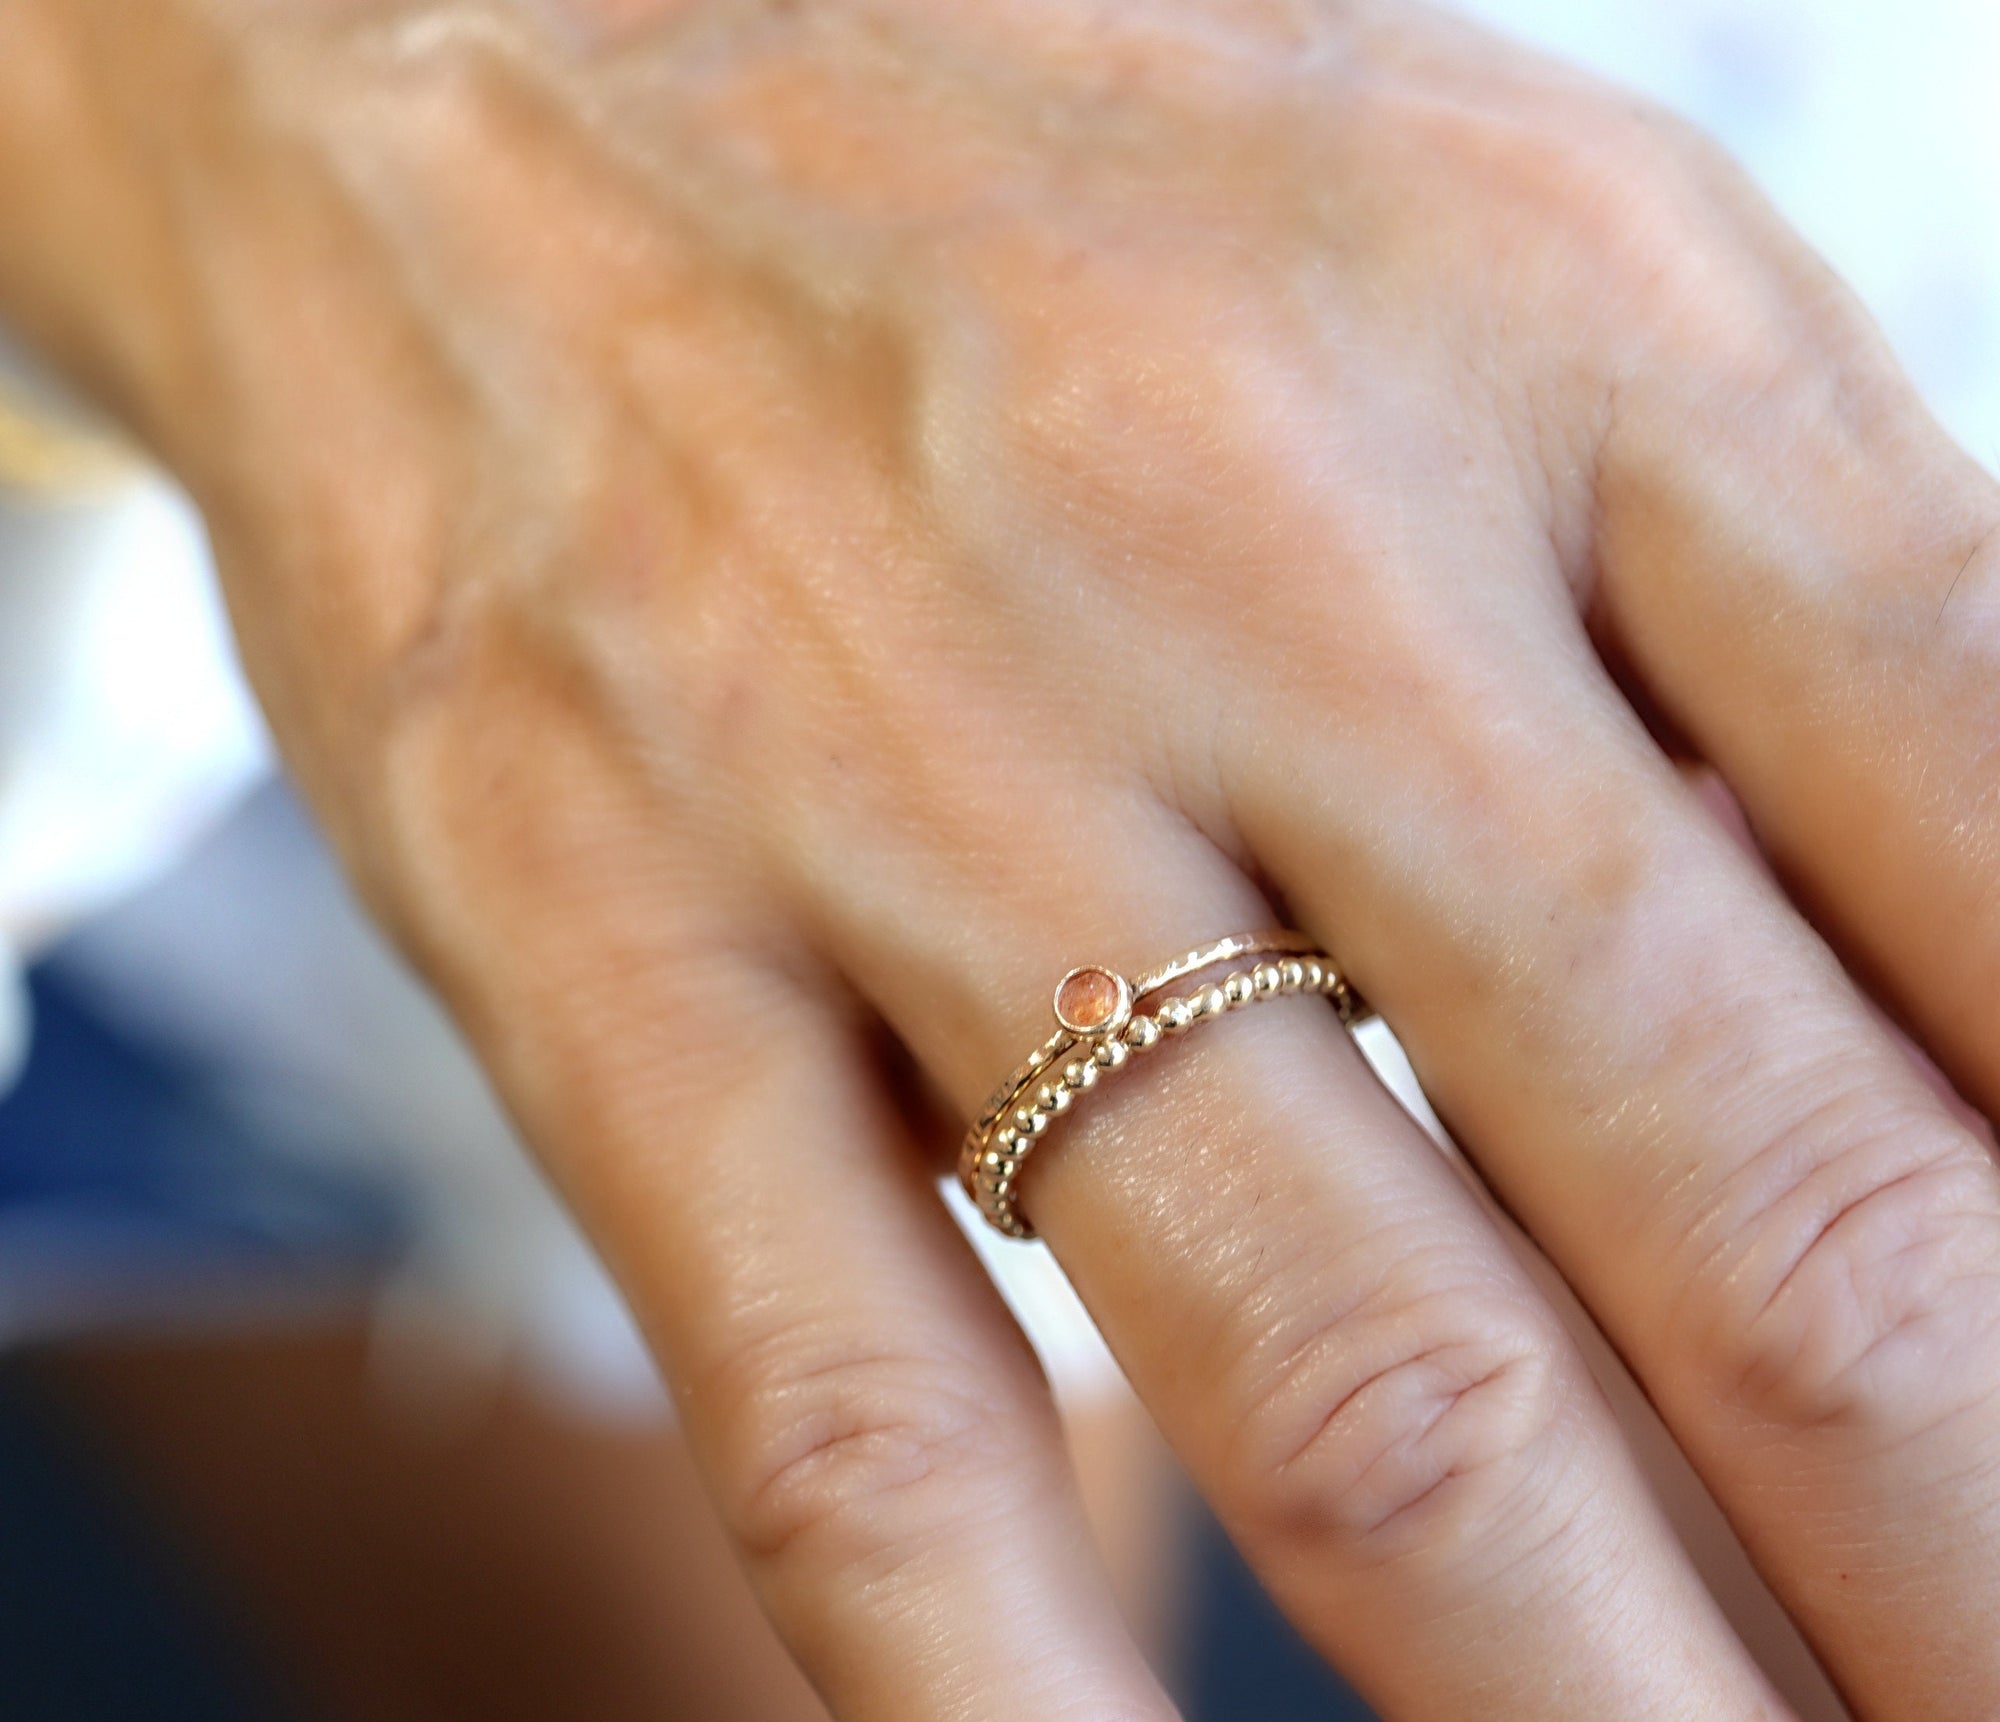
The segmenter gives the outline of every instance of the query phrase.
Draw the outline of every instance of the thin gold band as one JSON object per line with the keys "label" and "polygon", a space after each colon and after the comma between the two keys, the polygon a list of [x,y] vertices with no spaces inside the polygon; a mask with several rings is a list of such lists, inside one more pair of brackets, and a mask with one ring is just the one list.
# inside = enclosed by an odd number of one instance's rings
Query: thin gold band
{"label": "thin gold band", "polygon": [[[1344,1025],[1352,1026],[1374,1013],[1326,954],[1304,935],[1289,930],[1237,935],[1200,947],[1129,980],[1104,967],[1086,966],[1066,974],[1055,995],[1056,1031],[996,1089],[963,1141],[959,1164],[960,1180],[988,1223],[1012,1238],[1027,1239],[1036,1235],[1017,1207],[1018,1182],[1024,1166],[1053,1119],[1068,1111],[1077,1096],[1146,1051],[1206,1020],[1267,999],[1309,992],[1330,998]],[[1246,957],[1260,958],[1255,964],[1155,1004],[1150,997],[1176,982]]]}

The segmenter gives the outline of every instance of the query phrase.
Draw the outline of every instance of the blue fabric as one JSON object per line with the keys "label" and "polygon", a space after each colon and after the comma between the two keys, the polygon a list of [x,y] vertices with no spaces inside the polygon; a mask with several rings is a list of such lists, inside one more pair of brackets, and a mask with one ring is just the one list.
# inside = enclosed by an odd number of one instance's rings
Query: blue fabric
{"label": "blue fabric", "polygon": [[1199,1581],[1182,1665],[1179,1699],[1190,1722],[1369,1722],[1374,1715],[1304,1644],[1263,1591],[1213,1518],[1199,1506],[1192,1540]]}
{"label": "blue fabric", "polygon": [[254,1313],[255,1299],[312,1301],[374,1279],[405,1247],[411,1225],[388,1193],[271,1151],[244,1136],[181,1071],[115,1033],[41,971],[30,979],[36,1031],[21,1082],[0,1102],[0,1345],[239,1307]]}

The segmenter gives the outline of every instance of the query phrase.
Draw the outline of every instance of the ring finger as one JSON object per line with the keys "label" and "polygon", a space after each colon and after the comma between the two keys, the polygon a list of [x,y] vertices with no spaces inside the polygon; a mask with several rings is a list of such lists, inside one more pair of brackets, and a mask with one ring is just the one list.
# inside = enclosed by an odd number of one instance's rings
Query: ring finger
{"label": "ring finger", "polygon": [[[1284,998],[1208,1025],[1086,1095],[1052,1125],[1022,1179],[1024,1210],[1053,1248],[1142,1396],[1266,1584],[1309,1637],[1390,1716],[1765,1716],[1778,1707],[1658,1517],[1571,1345],[1467,1190],[1373,1078],[1323,1003]],[[1130,973],[1207,935],[1267,924],[1271,911],[1212,846],[1149,797],[1084,791],[1004,846],[1004,865],[969,880],[959,859],[912,853],[865,900],[924,900],[935,911],[918,922],[870,913],[859,895],[829,915],[837,956],[966,1114],[1043,1033],[1052,981],[1086,959]],[[1114,853],[1143,858],[1115,886],[1077,858]]]}

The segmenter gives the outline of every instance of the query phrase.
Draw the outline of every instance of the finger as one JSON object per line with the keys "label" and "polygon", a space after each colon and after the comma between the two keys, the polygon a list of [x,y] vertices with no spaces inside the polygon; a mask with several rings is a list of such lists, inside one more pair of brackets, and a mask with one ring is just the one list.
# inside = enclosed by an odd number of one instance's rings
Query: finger
{"label": "finger", "polygon": [[[1045,1381],[884,1098],[864,1076],[867,1049],[855,1031],[778,983],[709,969],[702,1027],[681,1022],[663,1031],[690,1042],[694,1068],[622,1083],[615,1100],[568,1097],[593,1115],[591,1143],[559,1160],[661,1355],[691,1442],[774,1620],[830,1705],[843,1718],[977,1717],[1167,1719],[1175,1713],[1123,1628],[1096,1562]],[[673,1119],[673,1154],[647,1151],[663,1117]]]}
{"label": "finger", "polygon": [[[2000,1703],[2000,1666],[1987,1625],[2000,1598],[2000,1355],[2000,1185],[1984,1150],[1899,1050],[1813,935],[1695,801],[1593,661],[1551,569],[1540,628],[1475,626],[1428,638],[1427,672],[1482,691],[1479,701],[1429,713],[1422,743],[1302,725],[1251,795],[1257,851],[1397,1029],[1432,1098],[1503,1199],[1554,1259],[1625,1354],[1850,1698],[1869,1716],[1985,1716]],[[1365,828],[1349,813],[1359,781],[1379,790]]]}
{"label": "finger", "polygon": [[1045,1382],[882,1091],[853,1003],[773,931],[739,934],[764,894],[719,880],[675,850],[564,686],[514,679],[511,702],[456,700],[413,728],[397,756],[408,801],[402,836],[428,866],[414,890],[435,890],[414,940],[544,1162],[611,1267],[664,1368],[693,1449],[775,1624],[835,1714],[845,1719],[1169,1722],[1175,1713],[1120,1622],[1092,1550]]}
{"label": "finger", "polygon": [[[1138,1389],[1264,1583],[1306,1634],[1390,1716],[1731,1716],[1771,1714],[1774,1702],[1662,1526],[1568,1340],[1461,1183],[1365,1068],[1324,1002],[1292,997],[1233,1013],[1090,1090],[1050,1126],[1023,1178],[1023,1199]],[[967,1114],[1045,1032],[1051,983],[1080,960],[1143,968],[1202,935],[1265,923],[1270,910],[1208,843],[1146,795],[1044,785],[1037,819],[982,822],[1006,840],[970,859],[905,850],[870,881],[884,901],[926,900],[934,914],[890,923],[857,894],[828,911],[841,957]],[[1091,857],[1128,857],[1114,881]]]}
{"label": "finger", "polygon": [[1843,348],[1760,395],[1751,412],[1692,403],[1672,415],[1671,445],[1658,407],[1629,412],[1605,472],[1600,618],[1646,684],[1742,800],[1762,843],[1842,946],[1887,992],[1953,1074],[1992,1112],[2000,1104],[2000,787],[2000,486],[1948,441],[1855,311],[1845,307]]}

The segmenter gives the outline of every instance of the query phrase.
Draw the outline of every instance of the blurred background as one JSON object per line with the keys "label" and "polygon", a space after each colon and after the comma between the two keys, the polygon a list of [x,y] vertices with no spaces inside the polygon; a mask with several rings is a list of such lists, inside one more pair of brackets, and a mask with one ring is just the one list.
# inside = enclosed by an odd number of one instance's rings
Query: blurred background
{"label": "blurred background", "polygon": [[[360,917],[280,776],[230,658],[197,521],[168,484],[127,462],[16,349],[0,344],[0,1689],[11,1722],[457,1719],[792,1718],[819,1714],[750,1605],[674,1437],[670,1412],[615,1294],[530,1169],[450,1029]],[[1983,0],[1480,0],[1480,15],[1665,99],[1718,134],[1868,301],[1943,419],[1991,467],[2000,456],[2000,9]],[[1183,1485],[1043,1252],[988,1252],[1057,1380],[1097,1524],[1133,1617],[1197,1722],[1365,1716],[1284,1630]],[[1376,1039],[1386,1073],[1407,1080],[1386,1037]]]}

